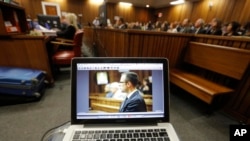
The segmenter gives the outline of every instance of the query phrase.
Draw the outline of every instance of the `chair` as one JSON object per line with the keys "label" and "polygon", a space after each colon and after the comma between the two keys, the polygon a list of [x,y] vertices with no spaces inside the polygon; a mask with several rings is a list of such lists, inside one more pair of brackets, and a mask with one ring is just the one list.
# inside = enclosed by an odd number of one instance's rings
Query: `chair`
{"label": "chair", "polygon": [[56,38],[55,41],[51,41],[52,44],[54,44],[54,48],[55,52],[52,57],[52,61],[53,65],[58,66],[56,67],[69,66],[71,65],[71,59],[75,57],[79,57],[82,56],[81,49],[82,44],[83,32],[84,31],[80,30],[76,32],[73,40],[66,39],[60,38]]}

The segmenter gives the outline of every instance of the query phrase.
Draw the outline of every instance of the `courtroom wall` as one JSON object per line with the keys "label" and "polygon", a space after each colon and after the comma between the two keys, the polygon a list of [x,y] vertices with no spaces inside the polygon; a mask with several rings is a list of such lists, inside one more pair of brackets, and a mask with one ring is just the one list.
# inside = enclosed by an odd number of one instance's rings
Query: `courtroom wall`
{"label": "courtroom wall", "polygon": [[[107,16],[112,22],[115,16],[119,16],[123,17],[128,22],[132,22],[137,21],[141,22],[154,21],[158,20],[171,22],[174,21],[180,21],[186,18],[190,18],[193,22],[199,18],[203,18],[207,22],[211,21],[212,18],[216,17],[220,19],[225,22],[229,22],[235,20],[243,24],[250,20],[250,10],[248,7],[250,4],[250,0],[213,0],[213,5],[209,6],[210,0],[203,0],[196,2],[192,3],[187,1],[185,4],[156,9],[150,9],[143,7],[136,7],[132,6],[131,8],[121,8],[118,4],[110,3],[107,4]],[[91,3],[90,0],[30,0],[17,0],[26,10],[26,14],[31,16],[31,18],[36,18],[37,13],[42,13],[41,1],[52,2],[59,3],[61,11],[70,12],[76,13],[77,15],[82,14],[81,21],[83,24],[87,24],[87,23],[92,21],[98,14],[98,10],[100,5]],[[162,17],[158,18],[157,16],[160,11],[162,13]]]}
{"label": "courtroom wall", "polygon": [[244,24],[248,21],[250,21],[250,8],[249,10],[250,1],[248,0],[215,0],[211,1],[213,2],[212,6],[209,6],[209,2],[212,0],[200,0],[202,1],[192,3],[188,2],[182,5],[178,5],[176,6],[158,9],[156,10],[156,14],[157,13],[161,12],[163,16],[157,19],[163,21],[165,20],[170,22],[175,21],[181,21],[185,18],[189,18],[191,21],[195,22],[198,18],[202,18],[207,22],[211,21],[215,17],[220,19],[225,22],[236,21],[241,22],[239,23]]}

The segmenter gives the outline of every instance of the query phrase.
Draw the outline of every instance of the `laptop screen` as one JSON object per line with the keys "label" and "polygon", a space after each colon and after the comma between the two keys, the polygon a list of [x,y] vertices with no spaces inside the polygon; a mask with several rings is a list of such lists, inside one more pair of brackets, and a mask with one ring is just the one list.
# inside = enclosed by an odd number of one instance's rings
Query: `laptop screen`
{"label": "laptop screen", "polygon": [[114,122],[141,121],[143,122],[158,119],[165,121],[169,121],[169,99],[168,64],[166,59],[158,58],[75,58],[72,62],[72,110],[72,123],[87,122],[95,123],[102,122]]}

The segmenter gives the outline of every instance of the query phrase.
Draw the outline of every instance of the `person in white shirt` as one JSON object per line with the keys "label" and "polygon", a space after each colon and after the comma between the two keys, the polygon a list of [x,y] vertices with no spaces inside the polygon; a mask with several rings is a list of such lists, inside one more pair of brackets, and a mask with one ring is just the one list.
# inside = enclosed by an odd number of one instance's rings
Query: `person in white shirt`
{"label": "person in white shirt", "polygon": [[112,93],[112,96],[110,98],[116,99],[123,100],[126,98],[126,93],[122,92],[120,88],[120,84],[118,82],[114,82],[110,84],[109,87],[110,93]]}
{"label": "person in white shirt", "polygon": [[95,18],[92,23],[95,27],[101,26],[100,25],[99,17],[95,17]]}

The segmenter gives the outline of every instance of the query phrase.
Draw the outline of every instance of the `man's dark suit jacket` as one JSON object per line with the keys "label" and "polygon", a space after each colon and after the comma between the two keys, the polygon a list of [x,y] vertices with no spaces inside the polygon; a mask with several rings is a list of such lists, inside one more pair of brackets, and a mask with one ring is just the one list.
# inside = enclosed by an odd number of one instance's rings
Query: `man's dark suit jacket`
{"label": "man's dark suit jacket", "polygon": [[122,106],[119,111],[122,112],[145,112],[147,111],[145,102],[142,96],[141,96],[139,91],[138,90],[132,94],[129,98],[122,103]]}
{"label": "man's dark suit jacket", "polygon": [[58,31],[57,34],[57,36],[63,38],[68,39],[72,39],[70,40],[74,39],[75,31],[76,33],[76,28],[74,26],[70,25],[69,26],[68,25],[66,29],[62,31]]}
{"label": "man's dark suit jacket", "polygon": [[[206,32],[207,31],[203,28],[198,28],[200,29],[195,29],[191,32],[193,33],[198,34],[205,34]],[[197,30],[198,30],[198,31],[197,32]]]}
{"label": "man's dark suit jacket", "polygon": [[222,31],[220,29],[212,31],[211,29],[209,30],[208,30],[206,34],[215,35],[222,35]]}

